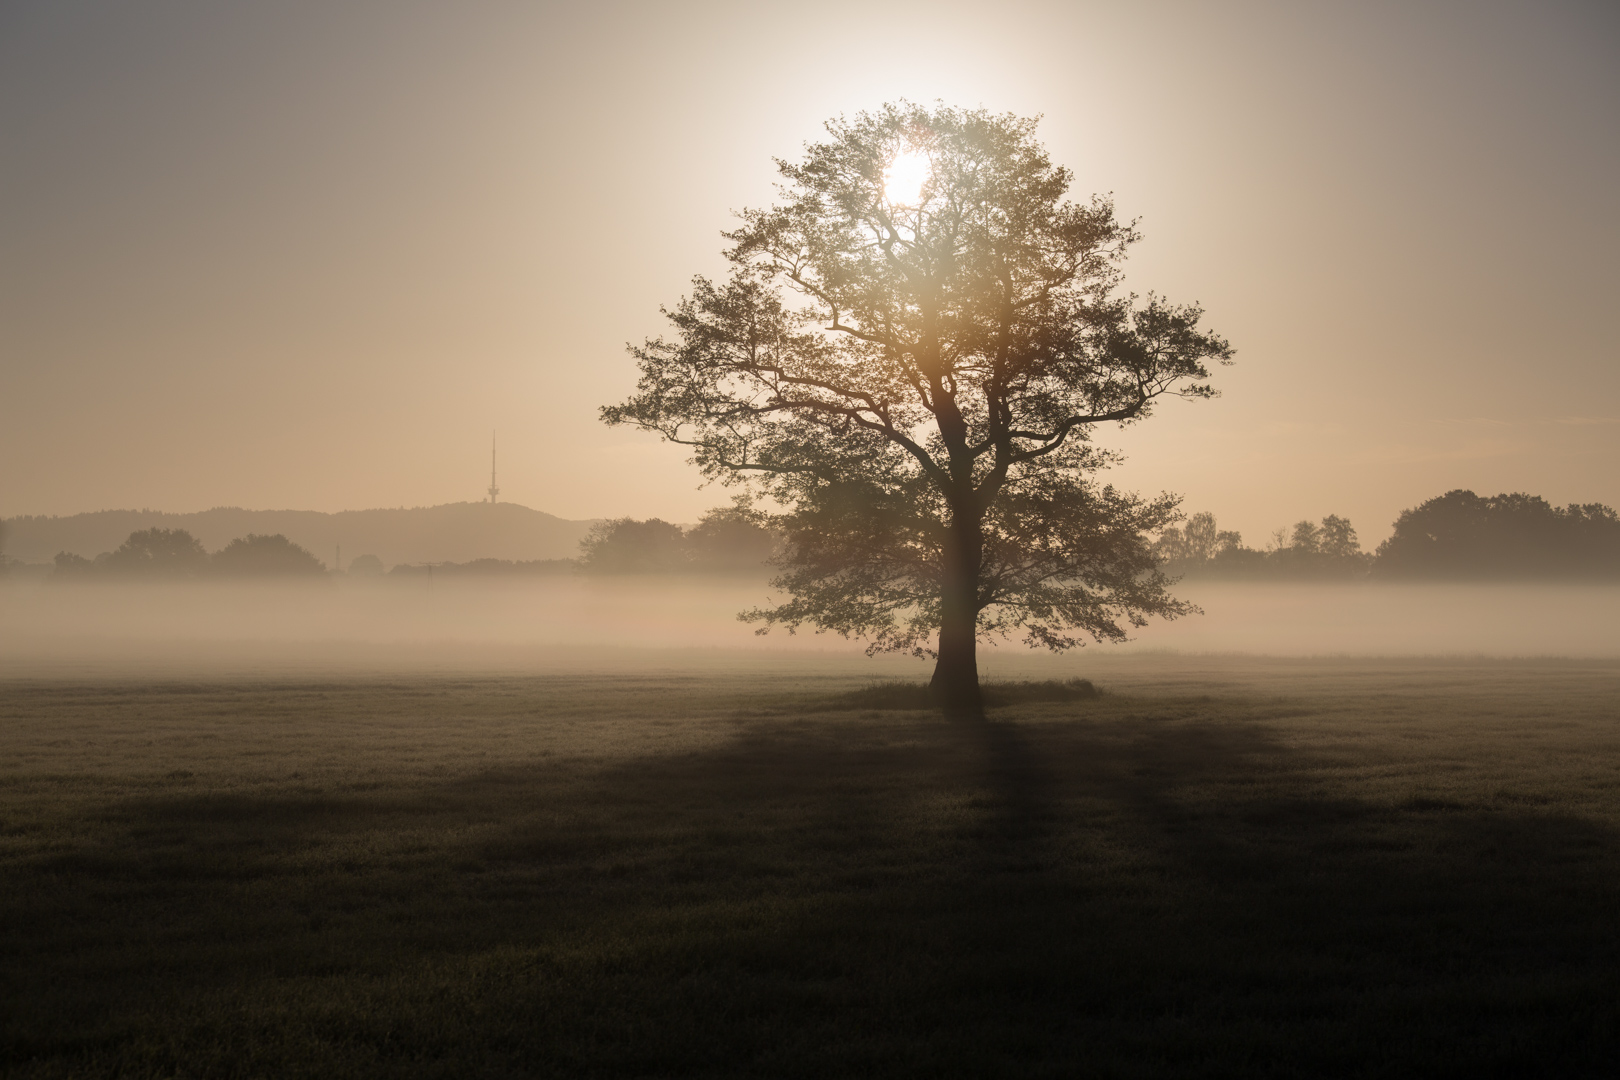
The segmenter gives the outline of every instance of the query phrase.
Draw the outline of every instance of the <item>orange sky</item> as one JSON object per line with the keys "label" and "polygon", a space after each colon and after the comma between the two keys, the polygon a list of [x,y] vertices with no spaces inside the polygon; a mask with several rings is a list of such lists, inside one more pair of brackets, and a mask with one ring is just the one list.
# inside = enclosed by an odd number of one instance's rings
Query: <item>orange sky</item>
{"label": "orange sky", "polygon": [[1239,351],[1218,402],[1173,403],[1141,427],[1098,435],[1132,457],[1117,479],[1147,490],[1174,489],[1255,543],[1284,522],[1344,513],[1375,543],[1400,509],[1457,486],[1620,505],[1620,353],[1613,328],[1620,290],[1620,9],[1606,3],[1083,4],[559,5],[524,3],[18,3],[0,10],[0,516],[138,506],[183,511],[223,504],[332,510],[478,499],[487,483],[489,429],[500,429],[503,497],[570,518],[631,514],[690,521],[727,495],[699,489],[679,450],[596,422],[596,406],[624,397],[636,375],[622,345],[660,331],[658,304],[675,301],[693,272],[714,272],[730,210],[770,200],[774,156],[793,157],[826,118],[902,96],[1046,116],[1040,131],[1054,157],[1075,170],[1077,196],[1106,190],[1147,235],[1128,267],[1130,287],[1199,302]]}

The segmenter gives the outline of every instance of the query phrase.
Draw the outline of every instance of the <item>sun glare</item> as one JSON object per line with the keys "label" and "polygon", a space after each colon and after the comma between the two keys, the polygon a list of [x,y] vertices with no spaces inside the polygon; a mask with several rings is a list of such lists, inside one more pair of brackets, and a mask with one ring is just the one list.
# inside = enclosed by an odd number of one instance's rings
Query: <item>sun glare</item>
{"label": "sun glare", "polygon": [[927,155],[920,151],[906,151],[894,156],[884,174],[884,197],[891,205],[906,206],[919,206],[923,187],[929,176],[931,163]]}

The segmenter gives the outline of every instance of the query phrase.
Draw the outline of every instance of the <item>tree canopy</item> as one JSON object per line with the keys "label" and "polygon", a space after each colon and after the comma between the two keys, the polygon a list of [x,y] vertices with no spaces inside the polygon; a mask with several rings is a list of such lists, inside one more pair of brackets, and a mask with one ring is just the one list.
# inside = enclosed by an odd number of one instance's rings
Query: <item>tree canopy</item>
{"label": "tree canopy", "polygon": [[580,545],[580,568],[586,572],[615,574],[671,572],[687,568],[688,556],[683,532],[679,526],[656,518],[638,521],[627,517],[601,522],[593,526]]}
{"label": "tree canopy", "polygon": [[1469,490],[1454,490],[1399,514],[1392,536],[1378,547],[1377,574],[1389,578],[1452,578],[1459,579],[1620,577],[1620,517],[1613,508],[1600,504],[1573,504],[1559,509],[1538,496],[1516,493],[1482,497]]}
{"label": "tree canopy", "polygon": [[314,554],[280,534],[269,535],[249,534],[232,541],[212,556],[213,569],[224,575],[246,577],[320,576],[326,574],[326,567]]}
{"label": "tree canopy", "polygon": [[778,162],[783,200],[773,208],[743,211],[740,227],[726,235],[731,272],[724,281],[694,278],[692,294],[667,311],[675,335],[631,348],[642,375],[632,398],[602,411],[606,423],[637,425],[693,449],[693,461],[711,480],[746,483],[781,509],[769,522],[786,537],[777,582],[792,598],[749,616],[790,630],[804,624],[867,639],[873,648],[937,656],[933,686],[950,712],[979,712],[975,641],[1010,634],[1058,651],[1092,640],[1120,639],[1151,615],[1174,617],[1191,609],[1170,596],[1144,535],[1177,519],[1173,497],[1142,498],[1096,482],[1095,474],[1115,459],[1091,441],[1096,425],[1136,422],[1163,396],[1209,397],[1210,364],[1230,362],[1228,342],[1199,328],[1200,308],[1119,292],[1121,262],[1139,235],[1106,198],[1069,202],[1070,171],[1052,163],[1035,137],[1034,119],[901,103],[827,124],[828,140],[807,146],[802,162]]}
{"label": "tree canopy", "polygon": [[1274,546],[1264,551],[1246,547],[1239,532],[1220,530],[1212,512],[1193,513],[1183,527],[1171,526],[1162,531],[1153,544],[1166,572],[1179,576],[1259,580],[1360,580],[1367,576],[1373,558],[1362,550],[1354,527],[1347,518],[1328,514],[1318,523],[1302,519],[1290,529],[1277,529]]}
{"label": "tree canopy", "polygon": [[375,577],[384,574],[385,570],[381,558],[374,554],[361,554],[353,558],[350,562],[347,572],[351,577]]}
{"label": "tree canopy", "polygon": [[744,506],[711,509],[698,524],[687,530],[657,518],[637,520],[628,517],[597,523],[581,542],[580,570],[592,574],[708,572],[713,573],[758,573],[772,554],[778,539]]}
{"label": "tree canopy", "polygon": [[104,572],[115,575],[142,578],[187,578],[200,576],[208,570],[208,555],[201,542],[185,530],[154,528],[132,532],[123,544],[109,555],[102,565]]}
{"label": "tree canopy", "polygon": [[318,576],[326,574],[325,566],[312,554],[283,535],[253,535],[237,538],[210,556],[199,539],[185,530],[156,528],[133,531],[118,549],[91,560],[67,551],[56,554],[54,576],[61,579],[94,578],[198,579],[215,576]]}

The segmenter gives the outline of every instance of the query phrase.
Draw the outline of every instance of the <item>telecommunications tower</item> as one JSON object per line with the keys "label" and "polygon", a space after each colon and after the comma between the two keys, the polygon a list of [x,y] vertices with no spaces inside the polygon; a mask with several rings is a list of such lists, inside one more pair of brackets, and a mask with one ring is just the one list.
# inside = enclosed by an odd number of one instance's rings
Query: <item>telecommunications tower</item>
{"label": "telecommunications tower", "polygon": [[497,497],[499,493],[499,489],[496,484],[496,452],[495,433],[492,429],[491,470],[491,482],[488,490],[489,500],[492,505],[497,501]]}

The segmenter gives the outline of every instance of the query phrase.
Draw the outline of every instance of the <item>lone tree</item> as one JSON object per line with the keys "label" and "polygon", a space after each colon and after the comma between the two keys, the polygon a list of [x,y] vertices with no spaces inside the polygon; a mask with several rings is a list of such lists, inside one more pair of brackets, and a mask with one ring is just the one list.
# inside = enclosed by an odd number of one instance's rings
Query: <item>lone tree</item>
{"label": "lone tree", "polygon": [[828,123],[829,141],[808,145],[803,163],[778,162],[783,202],[769,209],[744,211],[726,252],[733,269],[723,283],[695,277],[692,295],[665,312],[676,333],[630,348],[642,371],[636,395],[601,412],[605,422],[646,428],[694,449],[693,461],[709,479],[748,485],[784,509],[767,520],[785,538],[774,583],[792,598],[744,617],[793,630],[804,623],[870,641],[869,651],[900,650],[938,658],[930,687],[949,716],[981,716],[976,641],[1021,632],[1029,645],[1063,650],[1094,640],[1120,640],[1152,614],[1172,618],[1193,609],[1172,597],[1144,534],[1179,520],[1173,496],[1145,499],[1096,483],[1092,476],[1117,458],[1090,441],[1094,425],[1139,421],[1162,396],[1209,397],[1209,363],[1231,361],[1228,342],[1199,328],[1200,308],[1115,293],[1125,252],[1139,237],[1133,224],[1117,221],[1110,200],[1066,201],[1072,174],[1048,159],[1029,118],[902,103]]}

